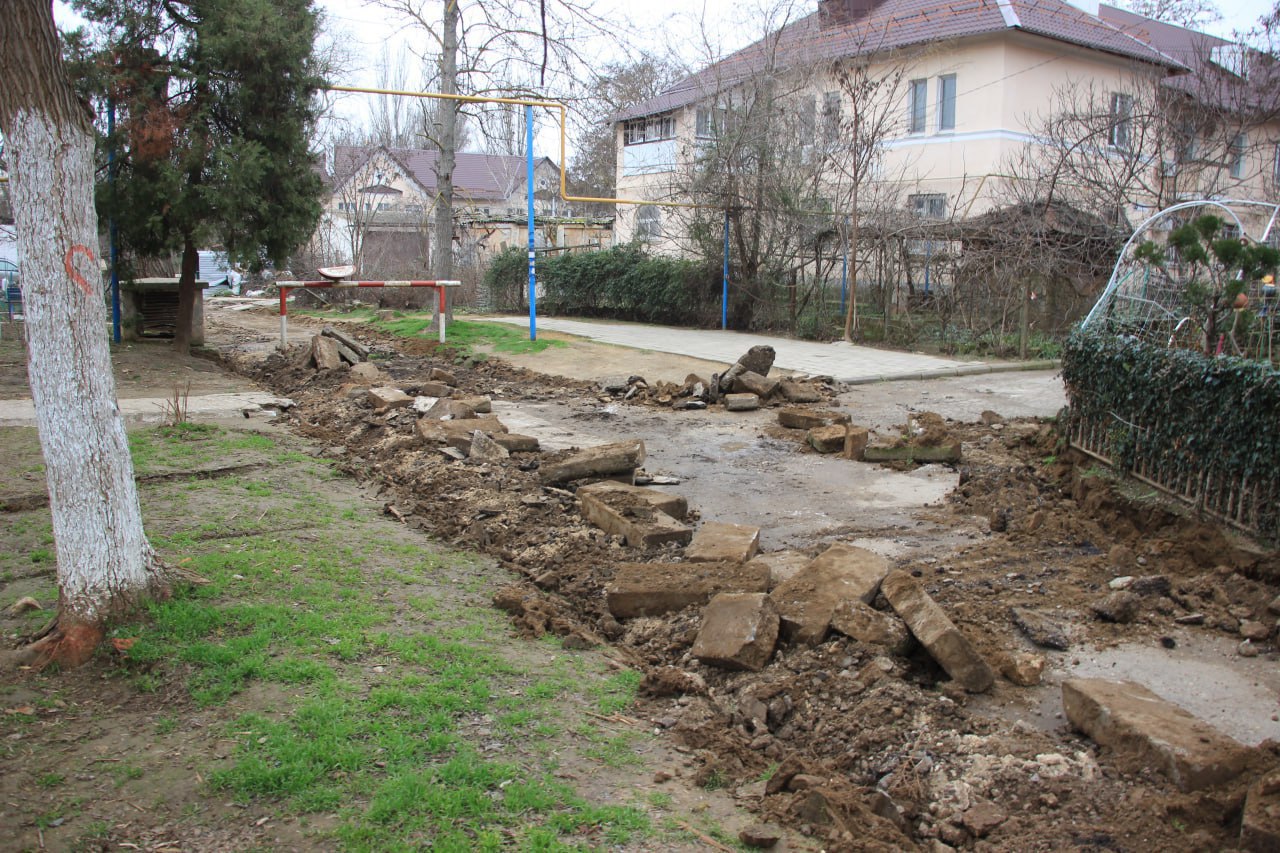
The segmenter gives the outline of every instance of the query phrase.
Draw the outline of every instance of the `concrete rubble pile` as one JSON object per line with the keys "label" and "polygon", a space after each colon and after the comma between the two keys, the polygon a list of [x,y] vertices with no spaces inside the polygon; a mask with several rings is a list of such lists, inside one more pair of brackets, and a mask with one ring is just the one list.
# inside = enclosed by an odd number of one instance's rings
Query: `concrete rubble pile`
{"label": "concrete rubble pile", "polygon": [[[1003,648],[976,643],[973,617],[939,603],[945,574],[924,562],[885,557],[896,552],[889,540],[820,541],[803,550],[761,551],[761,528],[725,520],[705,520],[681,495],[651,486],[664,480],[645,474],[646,443],[634,438],[546,453],[536,437],[512,433],[494,412],[496,393],[463,392],[454,373],[438,367],[412,382],[394,382],[367,360],[368,348],[327,328],[311,342],[308,358],[319,372],[353,365],[339,394],[365,413],[354,431],[380,434],[378,449],[432,454],[437,464],[488,471],[501,493],[509,472],[520,472],[535,485],[519,499],[529,510],[580,514],[605,557],[594,568],[593,599],[566,606],[557,598],[570,596],[554,559],[527,570],[521,566],[535,545],[509,542],[496,553],[529,581],[500,590],[493,602],[529,627],[562,635],[566,648],[585,648],[611,641],[630,643],[629,661],[646,673],[642,689],[650,697],[672,697],[672,715],[655,717],[655,726],[699,739],[717,725],[727,733],[716,743],[734,773],[772,766],[769,780],[742,786],[739,798],[768,817],[827,838],[835,849],[849,848],[841,825],[872,826],[889,845],[908,850],[919,840],[939,851],[978,846],[1018,821],[1017,807],[1001,802],[995,782],[945,774],[925,737],[961,737],[941,723],[971,696],[993,694],[1004,700],[1043,683],[1048,652],[1066,652],[1078,641],[1071,626],[1048,606],[1008,606]],[[1006,773],[1038,780],[1067,775],[1085,786],[1098,771],[1095,755],[1136,762],[1159,773],[1178,791],[1197,792],[1241,781],[1248,789],[1236,806],[1241,850],[1280,850],[1280,771],[1257,772],[1260,751],[1241,745],[1136,682],[1069,677],[1060,684],[1065,721],[1094,744],[1067,756],[1047,747],[1032,760],[1004,756]],[[960,462],[961,445],[935,413],[915,414],[896,437],[881,438],[829,405],[830,384],[769,378],[774,352],[755,346],[724,373],[651,389],[639,376],[601,382],[602,399],[639,399],[680,410],[721,406],[727,413],[777,405],[777,425],[817,452],[874,463]],[[876,712],[894,721],[895,739],[924,719],[920,743],[903,742],[892,761],[864,767],[872,742],[851,741],[838,761],[804,759],[795,744],[825,735],[813,706],[821,702],[850,714],[878,702]],[[1102,584],[1087,616],[1107,626],[1127,625],[1175,593],[1166,577],[1133,573]],[[1275,616],[1241,611],[1241,643],[1269,643]],[[496,500],[467,526],[468,541],[484,546],[502,534],[485,521],[502,512]],[[764,822],[743,831],[743,844],[768,847],[786,833]],[[1043,810],[1057,808],[1056,794],[1047,791],[1038,802]],[[573,609],[597,615],[594,622],[568,616]],[[921,812],[904,792],[933,806]],[[413,513],[387,505],[402,520]]]}

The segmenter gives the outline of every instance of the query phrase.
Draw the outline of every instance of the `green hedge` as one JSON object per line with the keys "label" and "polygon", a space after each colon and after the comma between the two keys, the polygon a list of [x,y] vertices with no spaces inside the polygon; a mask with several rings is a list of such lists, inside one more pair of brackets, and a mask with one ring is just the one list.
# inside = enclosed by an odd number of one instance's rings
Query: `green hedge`
{"label": "green hedge", "polygon": [[[649,255],[635,246],[622,246],[600,251],[570,252],[538,258],[537,279],[545,290],[538,305],[549,313],[695,326],[711,323],[719,316],[720,281],[718,271],[693,261]],[[504,310],[519,310],[526,306],[527,276],[527,250],[511,247],[494,258],[484,278],[494,308]]]}
{"label": "green hedge", "polygon": [[[1244,479],[1276,494],[1280,488],[1280,372],[1268,364],[1236,358],[1208,357],[1196,351],[1165,348],[1122,336],[1078,331],[1069,338],[1063,350],[1062,373],[1070,404],[1070,423],[1113,423],[1107,454],[1122,468],[1131,469],[1139,460],[1141,447],[1159,449],[1163,465],[1172,465],[1177,473],[1194,476],[1211,469],[1231,479]],[[1259,532],[1271,539],[1280,538],[1280,502],[1272,501],[1260,511]]]}

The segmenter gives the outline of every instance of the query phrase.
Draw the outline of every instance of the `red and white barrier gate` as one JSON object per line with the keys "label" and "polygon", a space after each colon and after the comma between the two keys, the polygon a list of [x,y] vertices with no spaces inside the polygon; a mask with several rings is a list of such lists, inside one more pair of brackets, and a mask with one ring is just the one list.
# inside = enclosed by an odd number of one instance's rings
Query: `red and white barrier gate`
{"label": "red and white barrier gate", "polygon": [[291,290],[304,289],[325,289],[351,287],[372,288],[429,287],[436,290],[438,294],[439,341],[444,344],[446,337],[446,289],[459,286],[462,282],[450,280],[430,281],[345,281],[322,280],[320,281],[286,281],[278,282],[280,311],[280,349],[287,348],[287,300]]}

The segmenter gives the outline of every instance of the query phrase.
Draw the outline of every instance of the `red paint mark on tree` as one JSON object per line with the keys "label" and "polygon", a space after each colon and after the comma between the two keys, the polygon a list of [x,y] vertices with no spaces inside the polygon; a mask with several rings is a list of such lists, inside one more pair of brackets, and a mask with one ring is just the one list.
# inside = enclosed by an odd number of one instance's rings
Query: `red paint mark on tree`
{"label": "red paint mark on tree", "polygon": [[90,248],[81,244],[75,244],[68,249],[64,257],[64,267],[66,272],[71,279],[87,296],[91,297],[95,296],[95,289],[74,267],[74,256],[81,253],[96,265],[96,257]]}

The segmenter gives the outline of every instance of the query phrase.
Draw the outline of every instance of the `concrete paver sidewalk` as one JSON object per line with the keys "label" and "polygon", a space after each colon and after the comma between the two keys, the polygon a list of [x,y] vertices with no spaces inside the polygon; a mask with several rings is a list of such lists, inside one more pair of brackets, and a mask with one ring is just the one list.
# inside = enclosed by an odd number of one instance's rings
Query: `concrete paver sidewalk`
{"label": "concrete paver sidewalk", "polygon": [[[849,384],[968,375],[1026,369],[1050,365],[1042,363],[961,361],[919,354],[878,349],[841,342],[821,343],[779,337],[728,331],[687,329],[629,323],[538,317],[536,329],[569,334],[600,342],[638,349],[669,353],[729,364],[733,363],[753,345],[771,345],[776,353],[775,368],[813,375],[828,375]],[[487,316],[473,319],[528,327],[528,318],[517,316]]]}

